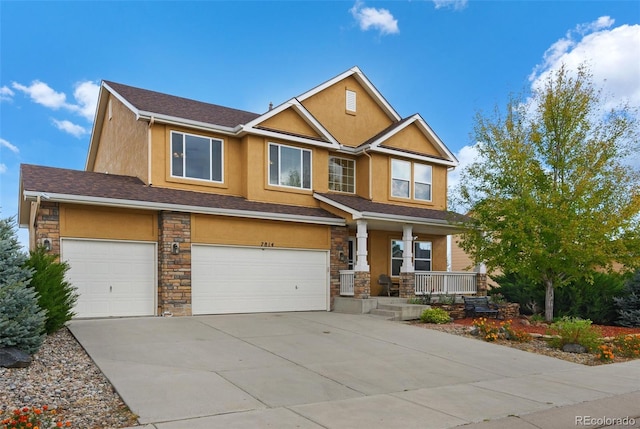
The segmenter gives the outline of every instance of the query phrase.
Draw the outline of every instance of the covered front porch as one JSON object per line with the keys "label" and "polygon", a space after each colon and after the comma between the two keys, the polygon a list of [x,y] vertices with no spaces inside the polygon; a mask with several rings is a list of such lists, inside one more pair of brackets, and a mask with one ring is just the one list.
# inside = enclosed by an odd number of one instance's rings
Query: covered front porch
{"label": "covered front porch", "polygon": [[315,194],[316,198],[323,203],[323,207],[345,218],[348,229],[348,247],[344,253],[349,265],[339,269],[339,296],[363,299],[379,296],[390,296],[389,289],[399,298],[410,298],[426,295],[470,295],[483,294],[486,290],[486,274],[474,272],[450,272],[449,264],[448,236],[462,232],[461,223],[465,220],[464,216],[444,210],[421,207],[410,207],[393,204],[376,202],[356,196],[325,194]]}

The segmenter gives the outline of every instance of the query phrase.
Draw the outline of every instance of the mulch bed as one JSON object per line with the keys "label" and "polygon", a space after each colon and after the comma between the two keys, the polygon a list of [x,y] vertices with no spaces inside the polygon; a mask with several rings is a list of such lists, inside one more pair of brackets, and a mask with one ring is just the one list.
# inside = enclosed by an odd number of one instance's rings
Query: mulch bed
{"label": "mulch bed", "polygon": [[[527,342],[519,342],[500,339],[493,343],[510,347],[533,353],[544,355],[571,362],[590,366],[599,365],[607,363],[618,363],[630,360],[632,359],[616,355],[612,361],[604,362],[598,359],[595,353],[568,353],[556,348],[552,348],[544,338],[535,338],[531,341]],[[470,328],[473,324],[473,318],[456,319],[453,323],[445,324],[433,324],[423,323],[419,321],[413,321],[408,323],[419,327],[436,330],[456,335],[464,336],[477,339],[479,341],[484,341],[480,338],[470,334]],[[519,331],[524,331],[531,334],[549,334],[549,329],[548,325],[543,323],[535,324],[530,323],[525,318],[520,319],[515,319],[511,321],[512,328]],[[601,329],[603,337],[613,337],[630,334],[640,335],[640,328],[630,328],[615,326],[592,325]],[[497,324],[503,321],[497,320]]]}

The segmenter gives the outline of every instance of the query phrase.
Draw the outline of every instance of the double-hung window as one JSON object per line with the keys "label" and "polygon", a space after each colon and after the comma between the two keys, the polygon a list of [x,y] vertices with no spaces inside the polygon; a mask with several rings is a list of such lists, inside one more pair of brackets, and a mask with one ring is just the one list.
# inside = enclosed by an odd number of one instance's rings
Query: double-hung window
{"label": "double-hung window", "polygon": [[[414,241],[413,243],[414,247],[413,260],[415,271],[431,271],[432,265],[432,243],[428,241]],[[403,263],[404,247],[404,241],[400,240],[391,240],[391,275],[396,276],[400,275],[401,267]]]}
{"label": "double-hung window", "polygon": [[311,189],[311,150],[271,143],[269,145],[269,184],[272,185],[290,187],[304,189]]}
{"label": "double-hung window", "polygon": [[336,157],[329,157],[329,190],[342,192],[353,193],[355,192],[355,162],[353,159],[349,159]]}
{"label": "double-hung window", "polygon": [[171,131],[171,176],[217,182],[223,182],[223,141],[219,139],[178,132]]}
{"label": "double-hung window", "polygon": [[431,166],[402,160],[391,159],[391,195],[395,197],[427,201],[431,201],[432,177],[432,170]]}

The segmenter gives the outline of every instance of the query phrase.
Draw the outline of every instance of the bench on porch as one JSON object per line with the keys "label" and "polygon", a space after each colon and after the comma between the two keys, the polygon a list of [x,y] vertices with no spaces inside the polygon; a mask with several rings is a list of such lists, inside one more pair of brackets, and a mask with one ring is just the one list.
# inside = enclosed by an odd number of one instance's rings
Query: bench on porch
{"label": "bench on porch", "polygon": [[469,317],[484,316],[490,316],[496,318],[498,317],[499,310],[497,305],[490,302],[487,296],[479,297],[469,297],[463,296],[464,302],[465,316]]}

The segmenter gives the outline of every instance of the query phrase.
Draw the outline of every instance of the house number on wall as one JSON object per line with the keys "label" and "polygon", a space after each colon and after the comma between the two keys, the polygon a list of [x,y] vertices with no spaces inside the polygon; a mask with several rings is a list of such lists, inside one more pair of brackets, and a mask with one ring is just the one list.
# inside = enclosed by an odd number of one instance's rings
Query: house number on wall
{"label": "house number on wall", "polygon": [[261,242],[261,247],[274,247],[274,242]]}

